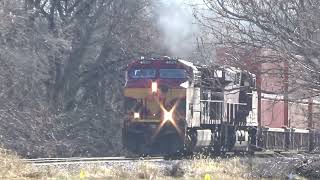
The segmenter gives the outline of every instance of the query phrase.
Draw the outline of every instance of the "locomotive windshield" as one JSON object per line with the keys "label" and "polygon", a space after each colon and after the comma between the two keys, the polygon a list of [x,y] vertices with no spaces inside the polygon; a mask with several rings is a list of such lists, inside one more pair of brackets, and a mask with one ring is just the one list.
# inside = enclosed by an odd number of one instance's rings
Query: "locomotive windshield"
{"label": "locomotive windshield", "polygon": [[186,78],[186,70],[182,69],[160,69],[159,72],[160,78],[166,78],[179,79]]}
{"label": "locomotive windshield", "polygon": [[134,69],[130,71],[129,72],[129,76],[132,78],[138,79],[139,78],[143,78],[141,79],[147,78],[145,79],[150,78],[155,78],[156,76],[156,70],[154,69]]}

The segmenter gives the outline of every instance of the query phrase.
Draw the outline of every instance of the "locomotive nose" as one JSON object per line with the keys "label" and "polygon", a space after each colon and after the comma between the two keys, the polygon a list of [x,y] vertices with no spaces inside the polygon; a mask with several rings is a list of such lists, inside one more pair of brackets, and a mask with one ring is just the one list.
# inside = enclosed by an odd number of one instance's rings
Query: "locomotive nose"
{"label": "locomotive nose", "polygon": [[159,84],[159,89],[160,89],[162,93],[167,93],[169,89],[170,88],[166,85],[162,84],[160,86]]}

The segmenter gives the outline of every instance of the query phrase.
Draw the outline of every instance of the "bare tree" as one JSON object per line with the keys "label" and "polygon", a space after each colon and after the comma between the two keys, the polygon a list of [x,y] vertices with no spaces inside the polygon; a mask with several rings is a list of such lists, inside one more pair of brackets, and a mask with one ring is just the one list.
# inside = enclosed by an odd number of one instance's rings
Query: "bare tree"
{"label": "bare tree", "polygon": [[[320,3],[315,0],[306,1],[300,0],[257,0],[204,0],[208,10],[200,16],[198,16],[202,23],[210,32],[215,38],[216,45],[222,45],[230,49],[238,49],[240,53],[255,54],[256,63],[270,62],[273,63],[284,63],[289,66],[293,73],[290,74],[290,79],[295,79],[294,88],[304,87],[313,92],[310,96],[313,94],[319,94],[320,86],[319,75],[320,65],[319,60],[320,56],[319,51],[320,46],[319,31],[320,24],[319,15]],[[233,63],[240,59],[236,56],[233,56]]]}
{"label": "bare tree", "polygon": [[120,144],[121,107],[122,103],[121,88],[124,80],[123,69],[132,57],[149,53],[155,49],[153,43],[157,36],[152,23],[152,15],[148,9],[149,1],[144,0],[11,0],[3,0],[0,9],[1,17],[0,32],[2,46],[0,48],[0,80],[1,84],[0,95],[0,122],[0,140],[7,147],[15,150],[23,155],[38,156],[66,156],[119,154]]}

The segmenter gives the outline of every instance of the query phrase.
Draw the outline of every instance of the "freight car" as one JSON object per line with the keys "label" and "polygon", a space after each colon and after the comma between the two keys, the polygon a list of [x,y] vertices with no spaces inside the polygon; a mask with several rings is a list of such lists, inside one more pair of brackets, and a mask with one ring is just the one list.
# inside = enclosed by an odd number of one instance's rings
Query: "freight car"
{"label": "freight car", "polygon": [[319,146],[320,135],[311,129],[295,129],[287,127],[268,128],[260,122],[262,98],[256,87],[256,76],[247,71],[227,66],[206,66],[196,65],[188,61],[166,57],[159,58],[143,58],[128,65],[126,72],[126,83],[124,89],[125,114],[122,132],[122,143],[127,150],[136,154],[173,154],[179,152],[194,152],[202,149],[219,154],[230,151],[247,152],[267,149],[277,151],[295,150],[300,151],[309,151]]}

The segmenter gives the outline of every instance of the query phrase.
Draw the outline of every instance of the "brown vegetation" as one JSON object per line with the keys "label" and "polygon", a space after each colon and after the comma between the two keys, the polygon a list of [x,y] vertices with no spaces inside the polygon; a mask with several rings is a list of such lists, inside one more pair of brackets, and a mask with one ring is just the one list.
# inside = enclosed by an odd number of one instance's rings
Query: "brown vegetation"
{"label": "brown vegetation", "polygon": [[223,179],[245,179],[241,176],[245,175],[246,169],[244,165],[240,164],[239,159],[233,159],[229,160],[217,161],[207,159],[175,163],[175,162],[170,163],[164,168],[164,164],[149,162],[135,162],[120,164],[109,165],[103,164],[90,164],[46,166],[42,166],[36,167],[31,164],[26,164],[17,156],[2,149],[0,153],[0,167],[1,179],[13,179],[17,178],[30,179],[77,179],[81,177],[84,179],[147,179],[181,179],[201,179],[206,175],[210,175],[211,178],[216,179],[216,178]]}
{"label": "brown vegetation", "polygon": [[121,153],[120,129],[122,121],[121,116],[122,102],[120,90],[124,81],[123,70],[130,59],[152,51],[152,43],[157,36],[151,36],[150,32],[156,34],[149,21],[152,17],[147,8],[151,3],[144,0],[82,0],[78,1],[50,0],[39,0],[35,1],[25,0],[2,0],[0,5],[0,65],[0,139],[2,144],[7,148],[15,151],[20,155],[27,157],[100,156],[117,155]]}
{"label": "brown vegetation", "polygon": [[22,161],[18,156],[11,152],[5,149],[0,148],[0,179],[17,179],[21,178],[28,179],[39,179],[45,177],[51,176],[49,172],[50,171],[39,171],[35,170],[31,164],[28,164]]}

